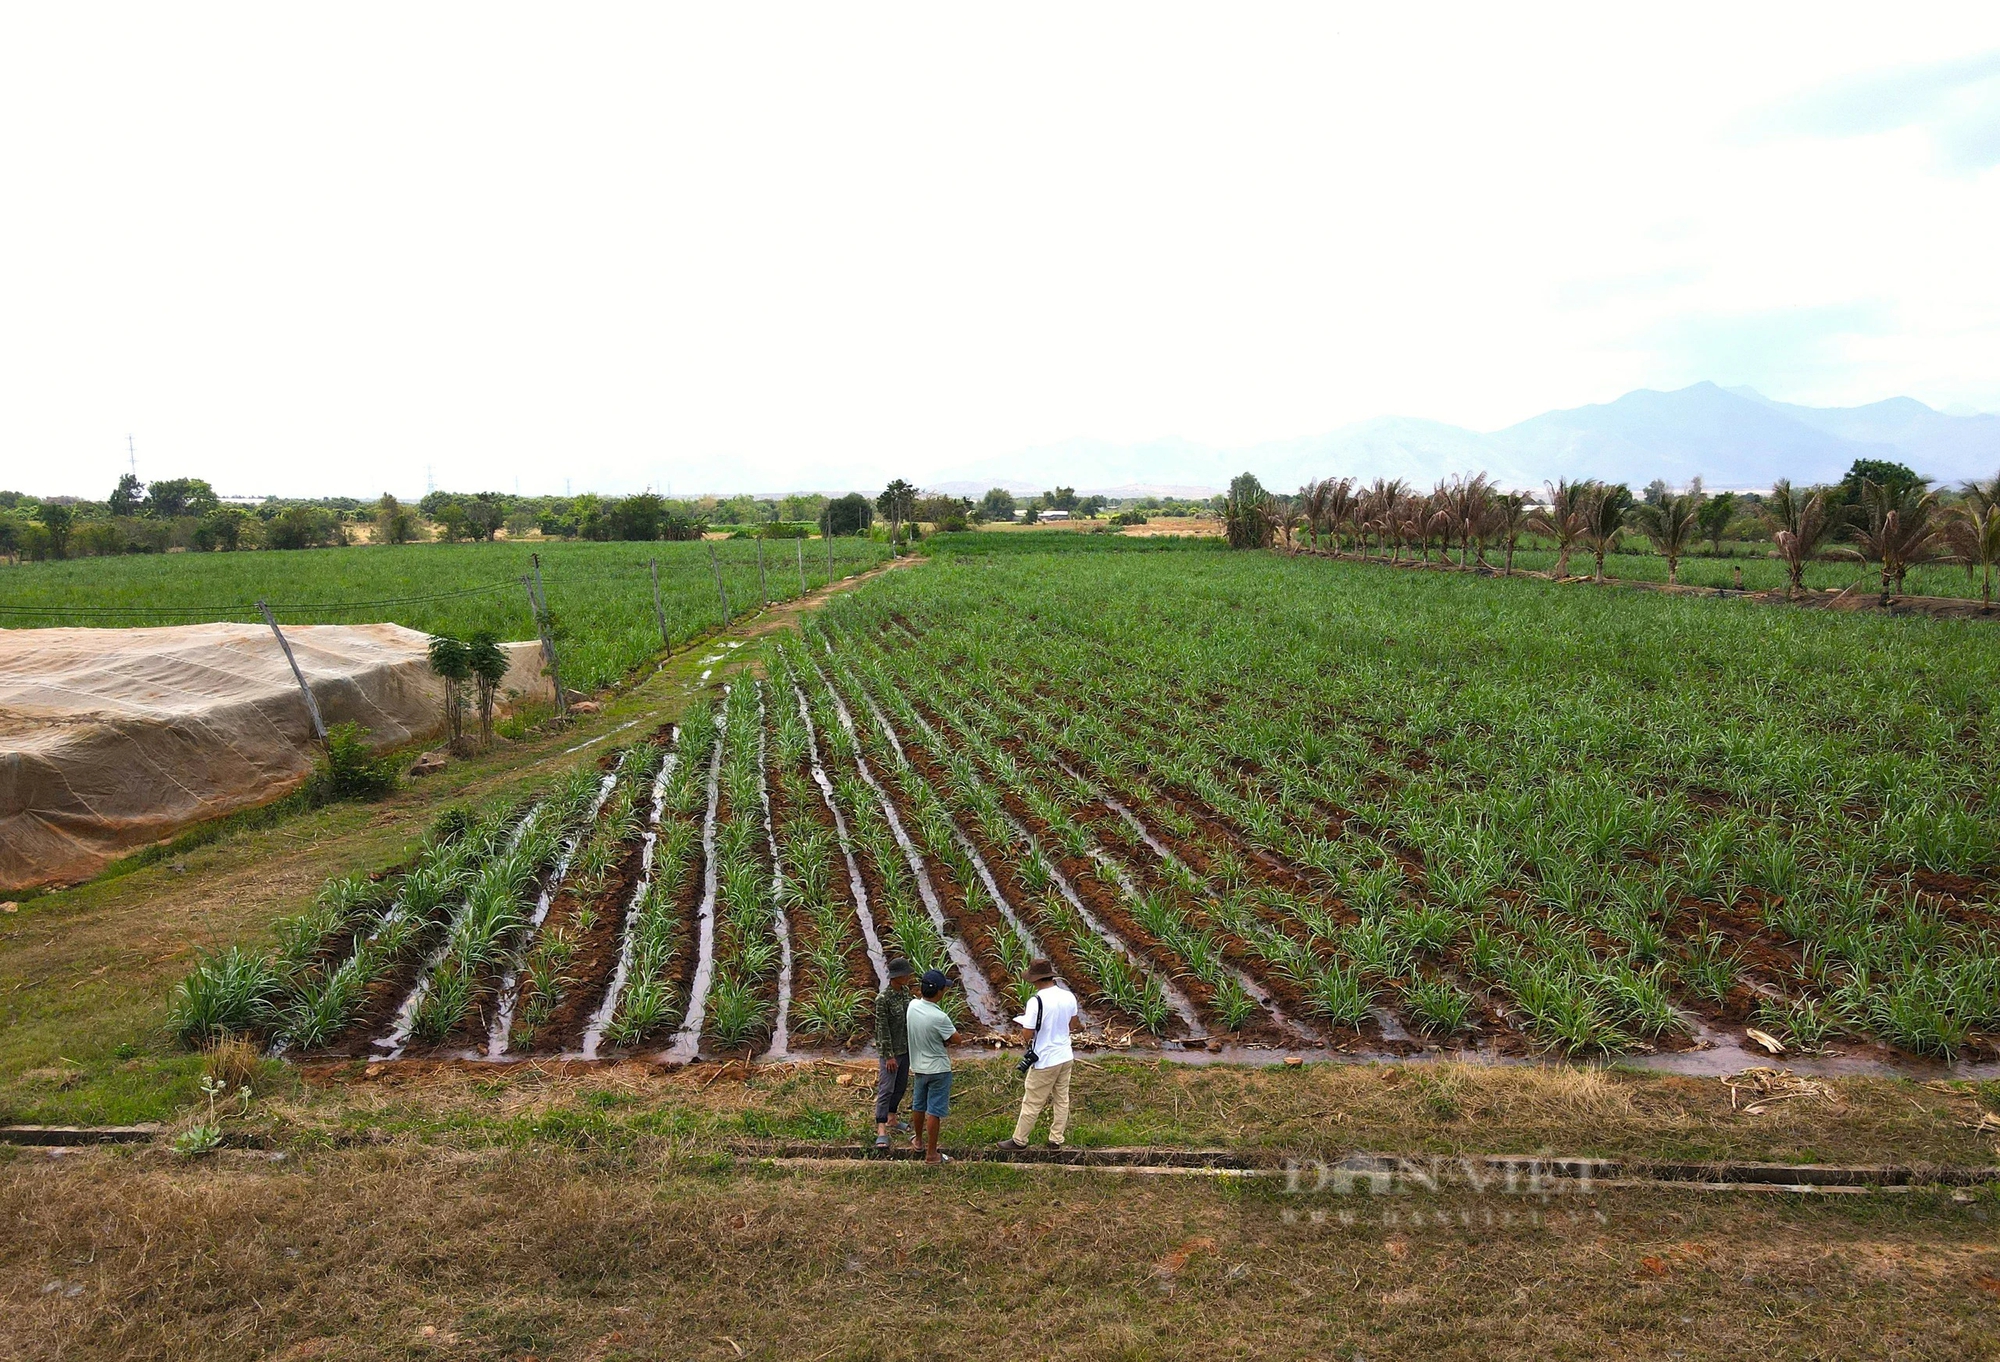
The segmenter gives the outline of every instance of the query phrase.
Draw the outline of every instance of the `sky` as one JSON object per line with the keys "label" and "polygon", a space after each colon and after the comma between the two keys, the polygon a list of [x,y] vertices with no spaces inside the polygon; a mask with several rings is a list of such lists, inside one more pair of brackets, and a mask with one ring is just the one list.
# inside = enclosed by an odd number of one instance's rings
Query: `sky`
{"label": "sky", "polygon": [[1909,394],[1943,408],[2000,408],[2000,5],[1071,5],[12,5],[0,10],[0,488],[103,497],[135,453],[140,477],[203,476],[228,495],[420,495],[428,486],[509,491],[768,491],[925,482],[1052,442],[1182,439],[1229,447],[1313,434],[1390,413],[1492,430],[1543,411],[1708,379],[1824,406]]}

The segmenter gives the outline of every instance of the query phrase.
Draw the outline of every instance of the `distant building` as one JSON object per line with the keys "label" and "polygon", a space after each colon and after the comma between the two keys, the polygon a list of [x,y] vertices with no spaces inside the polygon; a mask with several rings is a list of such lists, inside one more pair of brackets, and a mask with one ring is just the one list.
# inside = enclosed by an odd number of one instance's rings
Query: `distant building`
{"label": "distant building", "polygon": [[1070,517],[1070,512],[1065,510],[1053,509],[1041,511],[1039,519],[1046,522],[1067,521]]}

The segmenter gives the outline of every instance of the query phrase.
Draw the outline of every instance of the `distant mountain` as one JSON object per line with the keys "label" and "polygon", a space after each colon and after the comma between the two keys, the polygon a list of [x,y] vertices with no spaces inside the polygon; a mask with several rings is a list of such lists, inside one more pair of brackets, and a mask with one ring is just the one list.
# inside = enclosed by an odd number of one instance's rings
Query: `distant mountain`
{"label": "distant mountain", "polygon": [[1857,458],[1893,459],[1947,485],[2000,472],[2000,415],[1948,415],[1906,396],[1853,408],[1817,408],[1774,401],[1749,388],[1726,389],[1704,381],[1676,391],[1637,390],[1608,403],[1551,411],[1490,434],[1416,418],[1383,417],[1321,435],[1228,449],[1169,439],[1125,446],[1086,440],[1026,451],[1012,460],[992,460],[979,472],[955,470],[969,496],[997,484],[1036,492],[1059,481],[1075,486],[1222,487],[1237,473],[1251,470],[1269,487],[1283,490],[1322,476],[1392,477],[1423,486],[1455,474],[1483,471],[1504,486],[1536,488],[1552,478],[1595,478],[1641,485],[1659,477],[1678,486],[1699,475],[1710,488],[1764,489],[1782,477],[1800,483],[1835,482]]}

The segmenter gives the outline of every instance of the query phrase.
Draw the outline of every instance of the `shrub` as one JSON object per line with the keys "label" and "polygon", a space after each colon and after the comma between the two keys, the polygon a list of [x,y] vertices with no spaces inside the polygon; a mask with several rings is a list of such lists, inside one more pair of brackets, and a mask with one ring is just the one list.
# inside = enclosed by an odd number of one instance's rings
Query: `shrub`
{"label": "shrub", "polygon": [[398,761],[394,756],[377,757],[371,752],[361,728],[355,723],[342,723],[328,730],[326,749],[307,785],[314,802],[330,802],[342,799],[374,800],[393,792],[398,784]]}

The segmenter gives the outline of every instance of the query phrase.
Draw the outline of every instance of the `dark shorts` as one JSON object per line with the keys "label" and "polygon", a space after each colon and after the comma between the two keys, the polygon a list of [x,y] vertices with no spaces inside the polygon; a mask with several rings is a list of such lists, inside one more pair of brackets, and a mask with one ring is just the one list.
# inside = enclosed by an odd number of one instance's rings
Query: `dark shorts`
{"label": "dark shorts", "polygon": [[910,1078],[909,1055],[898,1056],[895,1072],[891,1074],[886,1057],[878,1060],[878,1075],[874,1119],[879,1124],[889,1121],[896,1113],[909,1086]]}
{"label": "dark shorts", "polygon": [[913,1079],[912,1112],[926,1114],[942,1119],[948,1114],[952,1075],[950,1070],[942,1073],[916,1074]]}

